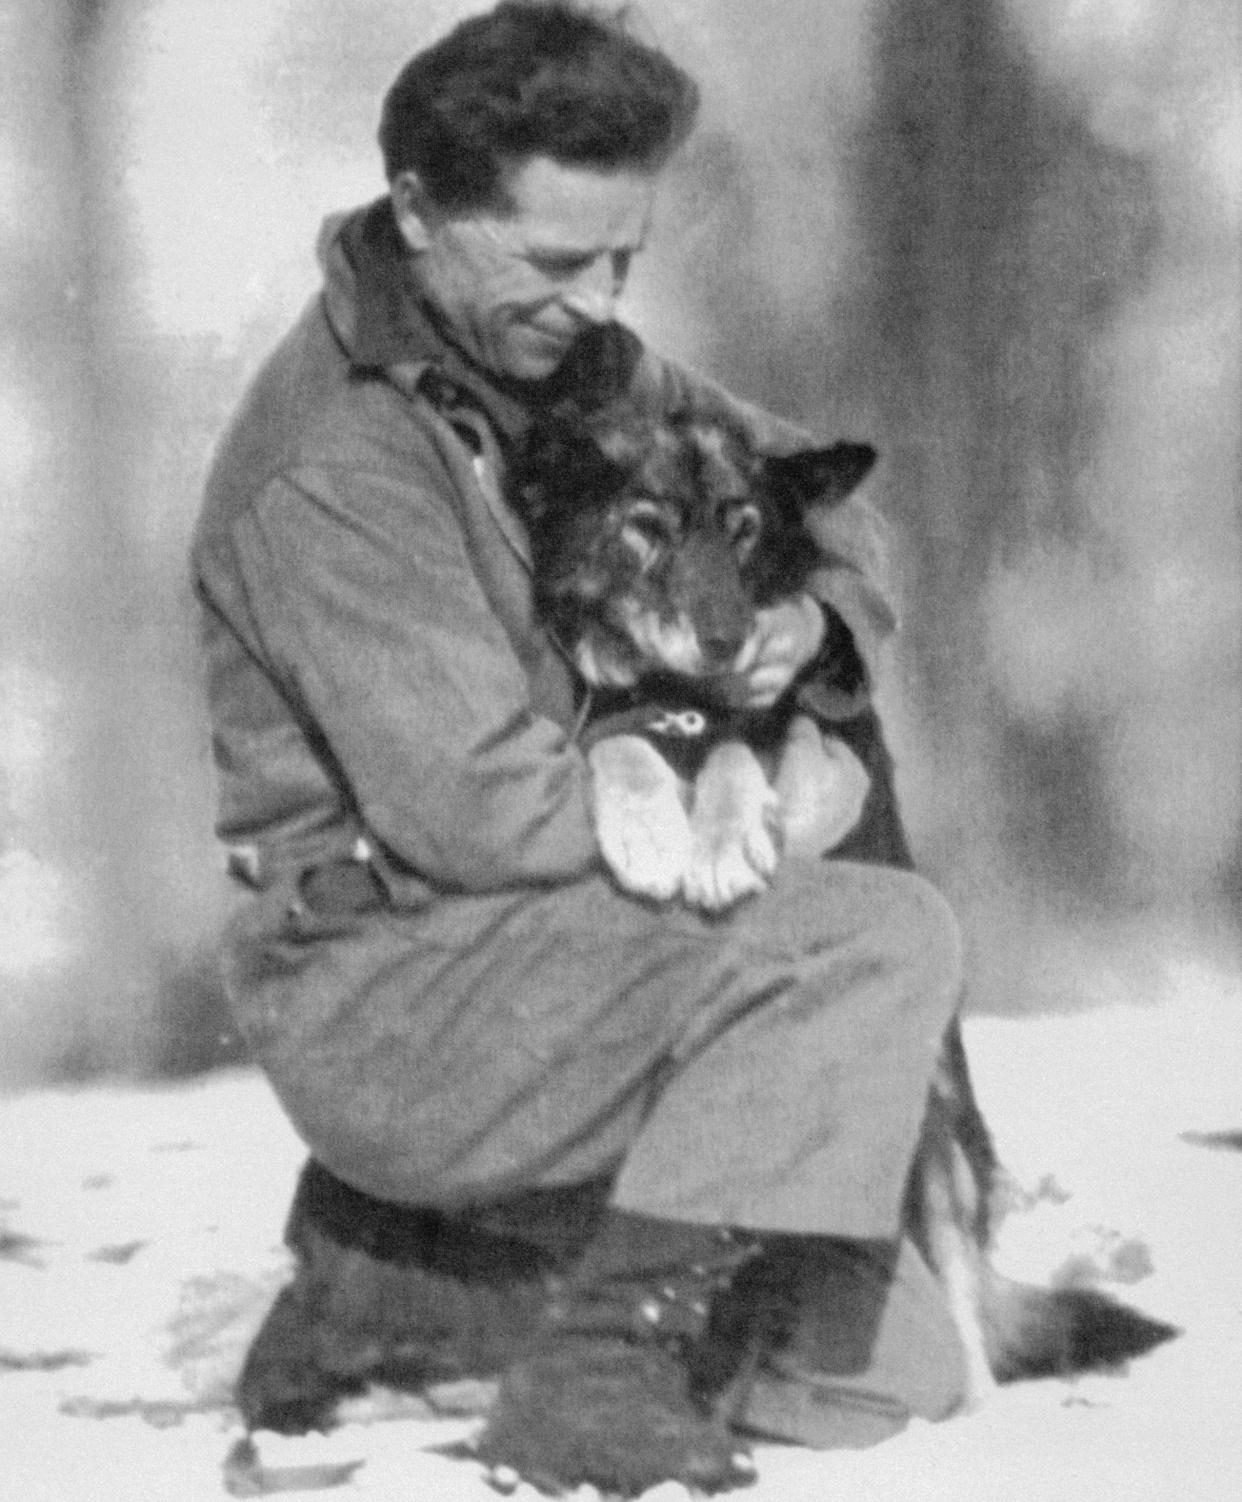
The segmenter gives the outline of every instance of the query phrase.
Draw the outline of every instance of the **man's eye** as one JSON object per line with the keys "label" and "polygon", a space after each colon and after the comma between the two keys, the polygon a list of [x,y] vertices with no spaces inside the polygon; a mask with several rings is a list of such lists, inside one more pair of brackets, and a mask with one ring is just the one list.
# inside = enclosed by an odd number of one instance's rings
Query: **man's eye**
{"label": "man's eye", "polygon": [[527,257],[528,263],[542,275],[554,280],[570,280],[588,271],[603,255],[607,255],[610,274],[618,289],[623,286],[629,274],[635,252],[632,248],[607,253],[582,255],[532,254]]}
{"label": "man's eye", "polygon": [[529,258],[530,264],[539,272],[552,278],[571,277],[588,268],[595,257],[590,256],[568,256],[534,255]]}

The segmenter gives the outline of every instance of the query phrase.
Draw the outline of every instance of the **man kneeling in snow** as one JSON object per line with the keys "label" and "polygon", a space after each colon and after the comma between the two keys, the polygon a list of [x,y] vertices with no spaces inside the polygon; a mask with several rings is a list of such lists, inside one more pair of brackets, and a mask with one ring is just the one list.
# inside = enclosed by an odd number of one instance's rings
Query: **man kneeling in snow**
{"label": "man kneeling in snow", "polygon": [[[940,895],[912,872],[843,858],[785,863],[768,890],[720,918],[628,896],[609,879],[593,834],[588,766],[576,742],[581,686],[534,614],[523,527],[501,498],[507,457],[529,424],[582,370],[581,339],[611,325],[632,257],[643,248],[662,171],[693,125],[698,90],[681,69],[612,20],[572,4],[506,0],[413,58],[387,95],[380,134],[389,189],[374,202],[328,221],[318,244],[325,285],[260,373],[217,454],[194,546],[221,797],[220,831],[253,894],[228,933],[227,982],[239,1025],[311,1153],[289,1229],[302,1266],[254,1346],[240,1394],[251,1427],[320,1423],[331,1395],[374,1376],[415,1383],[476,1370],[501,1375],[479,1454],[543,1485],[635,1492],[667,1478],[718,1490],[750,1479],[742,1427],[817,1444],[867,1443],[958,1404],[962,1361],[937,1283],[900,1229],[902,1199],[936,1056],[959,994],[959,934]],[[833,546],[806,597],[771,612],[753,658],[728,687],[733,701],[764,705],[790,689],[871,762],[875,819],[892,796],[870,702],[877,650],[894,622],[878,571],[878,519],[856,495],[832,512]],[[725,416],[769,453],[805,445],[807,437],[646,350],[624,374],[628,396],[661,412]]]}

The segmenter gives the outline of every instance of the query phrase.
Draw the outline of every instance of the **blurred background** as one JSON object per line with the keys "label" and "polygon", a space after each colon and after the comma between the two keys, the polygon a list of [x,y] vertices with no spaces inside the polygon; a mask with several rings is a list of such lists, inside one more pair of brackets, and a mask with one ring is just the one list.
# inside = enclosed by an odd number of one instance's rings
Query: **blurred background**
{"label": "blurred background", "polygon": [[[969,937],[972,1008],[1009,1014],[1157,995],[1169,965],[1242,966],[1242,517],[1240,511],[1242,212],[1242,34],[1235,0],[642,0],[636,23],[698,74],[706,97],[701,128],[674,172],[627,313],[655,345],[773,408],[833,433],[871,438],[885,455],[873,492],[896,525],[907,630],[885,703],[918,857],[956,901]],[[380,97],[405,58],[479,3],[394,0],[0,0],[0,952],[0,1083],[185,1072],[237,1054],[215,981],[213,946],[231,899],[212,832],[214,794],[184,554],[211,448],[250,374],[318,284],[311,247],[321,217],[383,191],[374,135]]]}

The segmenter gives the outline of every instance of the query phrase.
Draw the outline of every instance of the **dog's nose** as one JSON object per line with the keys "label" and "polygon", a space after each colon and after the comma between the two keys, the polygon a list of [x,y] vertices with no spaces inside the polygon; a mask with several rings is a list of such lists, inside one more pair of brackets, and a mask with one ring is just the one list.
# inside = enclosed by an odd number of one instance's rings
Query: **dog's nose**
{"label": "dog's nose", "polygon": [[699,632],[699,647],[706,666],[714,672],[731,667],[743,646],[744,638],[733,631],[709,631]]}

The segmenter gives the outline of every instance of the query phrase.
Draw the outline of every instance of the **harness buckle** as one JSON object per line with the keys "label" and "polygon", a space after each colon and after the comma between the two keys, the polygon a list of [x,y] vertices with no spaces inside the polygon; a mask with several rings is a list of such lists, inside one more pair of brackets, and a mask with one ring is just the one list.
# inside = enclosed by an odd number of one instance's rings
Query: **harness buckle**
{"label": "harness buckle", "polygon": [[647,729],[652,733],[685,739],[696,739],[704,735],[708,728],[707,717],[700,711],[693,708],[679,711],[665,710],[648,723]]}

